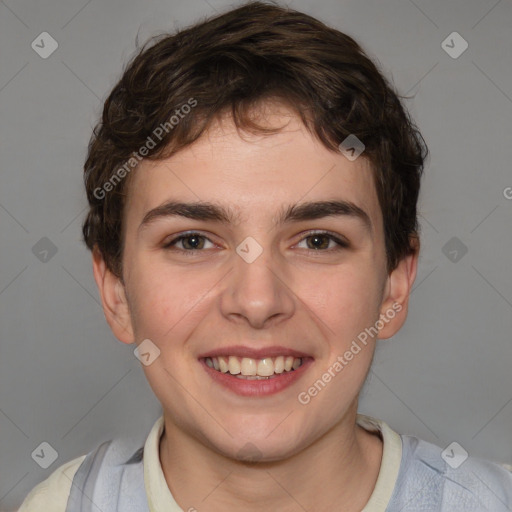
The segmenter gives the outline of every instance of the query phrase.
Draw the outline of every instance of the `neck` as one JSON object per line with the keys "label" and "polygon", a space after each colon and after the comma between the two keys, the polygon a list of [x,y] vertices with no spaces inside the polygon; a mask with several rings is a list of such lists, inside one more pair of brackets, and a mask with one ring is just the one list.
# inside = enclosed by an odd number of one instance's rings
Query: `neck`
{"label": "neck", "polygon": [[370,498],[379,474],[383,448],[381,438],[356,425],[356,408],[352,408],[343,420],[302,451],[288,458],[276,461],[248,463],[232,459],[212,450],[174,425],[164,415],[165,429],[160,444],[160,458],[164,475],[173,497],[183,510],[206,510],[210,512],[240,510],[249,512],[265,510],[278,510],[284,512],[294,512],[298,510],[342,510],[346,512],[353,512],[362,510]]}

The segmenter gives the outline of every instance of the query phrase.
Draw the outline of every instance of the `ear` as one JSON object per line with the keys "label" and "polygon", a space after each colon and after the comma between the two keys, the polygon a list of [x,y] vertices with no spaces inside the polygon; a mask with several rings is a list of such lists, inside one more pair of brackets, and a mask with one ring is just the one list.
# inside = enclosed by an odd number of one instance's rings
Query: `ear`
{"label": "ear", "polygon": [[418,239],[415,238],[410,241],[414,249],[413,253],[403,258],[395,269],[388,276],[380,312],[380,319],[384,325],[379,331],[378,339],[388,339],[398,332],[405,322],[408,311],[408,303],[411,290],[416,277],[420,244]]}
{"label": "ear", "polygon": [[116,276],[109,270],[99,249],[95,246],[92,253],[94,277],[101,297],[104,314],[107,321],[114,335],[121,341],[125,343],[130,344],[134,342],[133,329],[128,304],[126,297],[125,288],[120,278]]}

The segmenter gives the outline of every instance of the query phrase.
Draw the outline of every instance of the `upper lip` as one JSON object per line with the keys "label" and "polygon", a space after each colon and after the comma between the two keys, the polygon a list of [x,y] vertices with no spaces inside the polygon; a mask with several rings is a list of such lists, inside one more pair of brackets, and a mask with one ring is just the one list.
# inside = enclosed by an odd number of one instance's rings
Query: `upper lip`
{"label": "upper lip", "polygon": [[224,356],[237,356],[243,358],[262,359],[266,357],[291,356],[298,358],[312,357],[305,353],[294,349],[281,346],[272,346],[257,348],[239,345],[235,345],[211,350],[197,356],[200,358]]}

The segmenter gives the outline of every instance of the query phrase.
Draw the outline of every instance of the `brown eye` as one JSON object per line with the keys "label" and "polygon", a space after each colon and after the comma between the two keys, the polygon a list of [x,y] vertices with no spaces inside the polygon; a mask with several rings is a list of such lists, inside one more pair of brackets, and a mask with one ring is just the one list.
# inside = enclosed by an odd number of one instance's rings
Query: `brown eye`
{"label": "brown eye", "polygon": [[200,249],[204,247],[204,237],[203,237],[196,235],[187,235],[189,236],[182,237],[181,240],[184,248],[187,249]]}
{"label": "brown eye", "polygon": [[348,243],[344,241],[336,236],[330,233],[326,232],[313,232],[306,236],[299,242],[299,246],[304,242],[306,242],[306,247],[302,247],[311,251],[324,251],[339,250],[348,247]]}
{"label": "brown eye", "polygon": [[315,234],[307,237],[306,240],[308,240],[308,248],[311,249],[326,249],[329,247],[330,237],[329,237],[325,235],[319,235]]}
{"label": "brown eye", "polygon": [[198,233],[189,233],[178,236],[163,246],[166,249],[174,249],[180,251],[192,251],[199,250],[212,247],[205,247],[206,243],[210,243],[213,248],[213,243],[206,237]]}

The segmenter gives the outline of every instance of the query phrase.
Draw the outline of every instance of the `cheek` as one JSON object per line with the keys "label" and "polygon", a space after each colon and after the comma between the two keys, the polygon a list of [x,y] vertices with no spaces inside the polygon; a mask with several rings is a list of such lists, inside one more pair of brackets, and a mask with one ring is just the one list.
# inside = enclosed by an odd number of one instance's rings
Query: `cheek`
{"label": "cheek", "polygon": [[355,335],[378,318],[380,304],[379,300],[378,277],[375,271],[367,267],[358,268],[352,265],[344,267],[332,268],[320,273],[303,273],[298,279],[300,290],[299,296],[304,302],[325,324],[329,329],[330,336],[334,336],[338,339],[346,340],[351,336]]}
{"label": "cheek", "polygon": [[185,337],[192,327],[197,324],[199,318],[209,303],[208,292],[216,281],[212,278],[201,277],[175,268],[171,270],[167,265],[159,265],[153,261],[142,261],[133,266],[134,270],[130,276],[132,282],[136,284],[136,288],[132,290],[131,312],[136,332],[137,338],[145,337],[154,340],[156,344],[162,344],[170,338]]}

